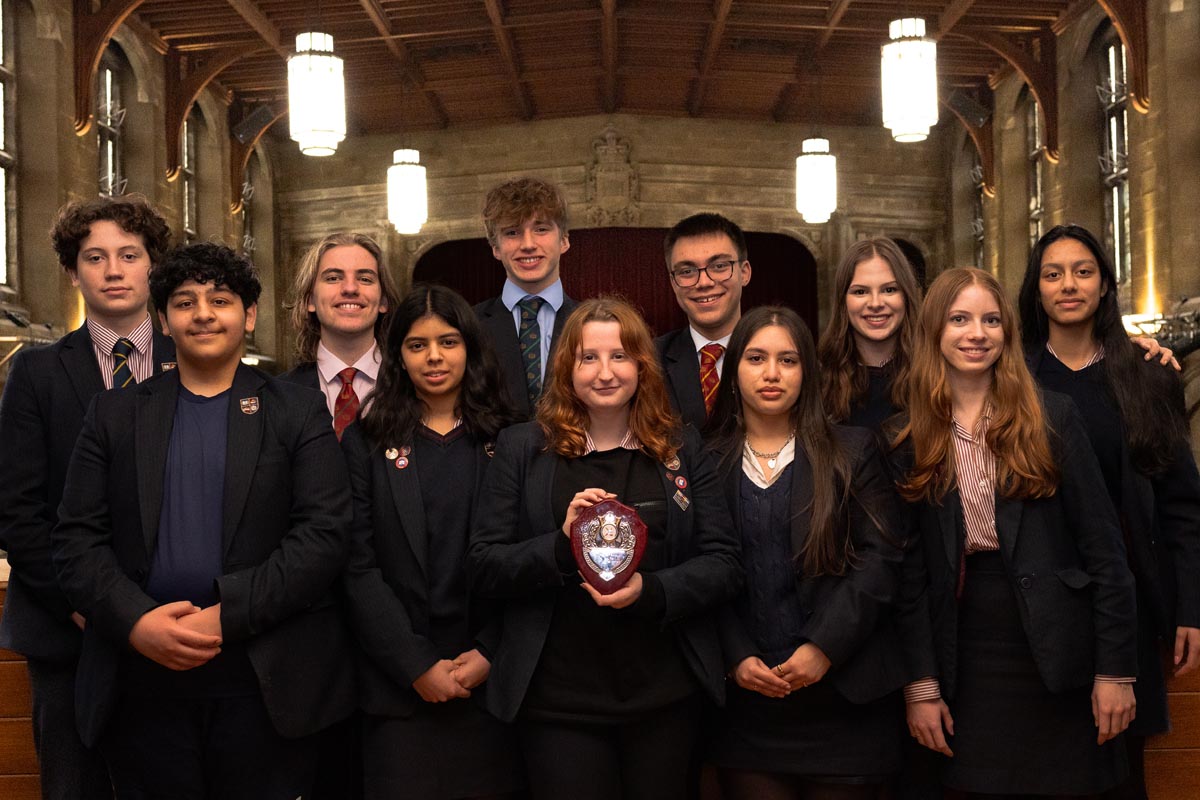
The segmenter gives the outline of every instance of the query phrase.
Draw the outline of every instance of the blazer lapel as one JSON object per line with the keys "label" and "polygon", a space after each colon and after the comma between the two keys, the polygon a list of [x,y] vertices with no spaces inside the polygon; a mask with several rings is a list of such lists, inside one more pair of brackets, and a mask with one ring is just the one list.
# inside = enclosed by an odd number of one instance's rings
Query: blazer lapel
{"label": "blazer lapel", "polygon": [[63,340],[63,345],[60,351],[60,360],[84,410],[88,407],[93,396],[98,393],[105,390],[103,379],[93,349],[92,341],[86,323]]}
{"label": "blazer lapel", "polygon": [[539,433],[536,437],[535,445],[531,456],[529,484],[535,489],[529,513],[532,530],[536,532],[551,530],[555,528],[551,498],[555,473],[559,457],[552,451],[540,449],[545,446],[545,442]]}
{"label": "blazer lapel", "polygon": [[936,507],[936,511],[942,536],[947,561],[951,568],[952,574],[957,575],[959,569],[960,555],[965,547],[964,534],[960,526],[962,518],[961,500],[957,489],[951,489],[945,496],[941,505]]}
{"label": "blazer lapel", "polygon": [[686,327],[677,331],[665,352],[667,372],[679,406],[679,411],[684,420],[699,428],[704,425],[706,414],[699,378],[699,363],[690,331]]}
{"label": "blazer lapel", "polygon": [[265,384],[263,377],[244,365],[239,364],[230,392],[227,435],[224,492],[223,527],[223,555],[228,553],[252,483],[261,449],[265,415],[269,413],[287,413],[284,409],[265,409],[261,390]]}
{"label": "blazer lapel", "polygon": [[137,392],[134,426],[135,432],[137,488],[142,518],[142,530],[147,553],[153,553],[159,526],[163,494],[163,481],[179,390],[178,376],[173,374],[163,379],[128,390]]}
{"label": "blazer lapel", "polygon": [[1002,498],[997,495],[995,503],[995,521],[997,534],[1000,546],[1006,558],[1006,562],[1011,564],[1019,531],[1024,502],[1020,500]]}
{"label": "blazer lapel", "polygon": [[563,303],[556,313],[550,345],[548,362],[545,366],[543,387],[549,384],[552,372],[554,348],[554,344],[557,340],[562,330],[565,321],[578,304],[564,294]]}
{"label": "blazer lapel", "polygon": [[811,510],[813,489],[811,465],[803,448],[796,446],[795,457],[792,466],[791,517],[791,542],[793,555],[800,557],[810,528]]}
{"label": "blazer lapel", "polygon": [[176,363],[176,354],[173,340],[155,329],[153,336],[152,350],[153,374],[157,375],[163,372],[175,369]]}
{"label": "blazer lapel", "polygon": [[526,416],[530,416],[532,412],[528,402],[528,392],[525,381],[523,365],[515,326],[512,314],[498,297],[490,301],[479,317],[498,358],[510,395],[510,399],[517,410]]}
{"label": "blazer lapel", "polygon": [[409,468],[401,469],[396,467],[393,460],[388,460],[384,468],[388,477],[388,483],[397,515],[423,576],[428,577],[427,567],[428,551],[428,535],[423,503],[417,470],[411,464],[411,452]]}

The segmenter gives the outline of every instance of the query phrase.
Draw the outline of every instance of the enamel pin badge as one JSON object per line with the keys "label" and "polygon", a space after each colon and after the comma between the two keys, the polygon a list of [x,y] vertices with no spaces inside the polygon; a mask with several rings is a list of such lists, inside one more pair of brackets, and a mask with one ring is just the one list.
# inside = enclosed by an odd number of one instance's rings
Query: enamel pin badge
{"label": "enamel pin badge", "polygon": [[394,461],[399,456],[399,452],[396,448],[392,447],[387,449],[384,454],[386,459],[390,461]]}
{"label": "enamel pin badge", "polygon": [[258,397],[241,398],[239,402],[240,409],[244,414],[251,415],[257,413],[260,407],[260,402]]}

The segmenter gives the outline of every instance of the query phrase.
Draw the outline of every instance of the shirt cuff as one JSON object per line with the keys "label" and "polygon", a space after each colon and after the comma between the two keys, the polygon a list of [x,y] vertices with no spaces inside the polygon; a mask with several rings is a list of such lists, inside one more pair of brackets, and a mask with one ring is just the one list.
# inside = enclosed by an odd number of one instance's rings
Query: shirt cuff
{"label": "shirt cuff", "polygon": [[938,679],[934,677],[925,677],[912,682],[904,687],[904,698],[907,703],[941,699],[940,686]]}
{"label": "shirt cuff", "polygon": [[1104,683],[1131,684],[1136,683],[1136,677],[1126,676],[1096,675],[1094,678],[1095,682]]}

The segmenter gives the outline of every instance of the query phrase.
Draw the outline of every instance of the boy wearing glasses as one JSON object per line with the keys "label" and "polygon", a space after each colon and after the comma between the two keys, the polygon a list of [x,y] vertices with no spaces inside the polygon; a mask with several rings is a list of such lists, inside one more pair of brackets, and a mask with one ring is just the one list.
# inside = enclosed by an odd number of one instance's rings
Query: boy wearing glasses
{"label": "boy wearing glasses", "polygon": [[655,344],[666,376],[672,403],[686,422],[701,429],[712,410],[722,373],[724,352],[734,327],[740,318],[742,288],[750,282],[751,266],[747,258],[744,234],[737,224],[717,213],[699,213],[679,222],[667,233],[664,248],[669,279],[678,302],[688,319],[687,326],[659,337]]}

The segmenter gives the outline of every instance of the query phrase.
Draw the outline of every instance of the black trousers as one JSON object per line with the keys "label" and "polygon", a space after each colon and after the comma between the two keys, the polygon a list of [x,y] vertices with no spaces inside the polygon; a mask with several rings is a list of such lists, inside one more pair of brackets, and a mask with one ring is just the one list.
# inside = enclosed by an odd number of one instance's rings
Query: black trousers
{"label": "black trousers", "polygon": [[99,752],[84,746],[77,732],[75,716],[75,686],[76,664],[30,658],[27,662],[32,694],[32,722],[34,741],[40,767],[43,800],[111,800],[113,792],[107,768]]}
{"label": "black trousers", "polygon": [[632,719],[605,723],[561,722],[519,719],[518,731],[531,797],[537,800],[685,800],[695,790],[701,710],[698,697]]}
{"label": "black trousers", "polygon": [[157,697],[136,697],[123,695],[101,740],[101,751],[108,762],[118,800],[293,800],[310,795],[319,755],[319,735],[287,740],[274,730],[260,695],[225,698],[180,699]]}

